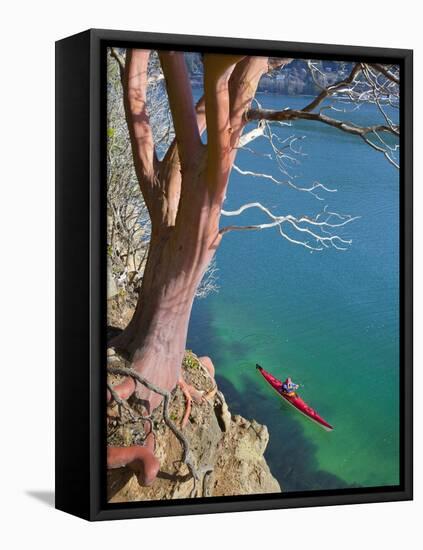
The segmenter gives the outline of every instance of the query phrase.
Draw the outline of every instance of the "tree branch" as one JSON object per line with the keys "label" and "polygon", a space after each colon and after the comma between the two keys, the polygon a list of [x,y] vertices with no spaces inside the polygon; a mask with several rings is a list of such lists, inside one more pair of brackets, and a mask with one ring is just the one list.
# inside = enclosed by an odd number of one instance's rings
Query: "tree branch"
{"label": "tree branch", "polygon": [[[175,226],[181,191],[181,186],[182,180],[180,163],[176,137],[169,147],[164,158],[161,163],[160,172],[160,177],[162,184],[164,193],[163,212],[164,218],[168,226]],[[196,105],[195,110],[199,136],[204,132],[206,127],[205,104],[204,96],[202,96]]]}
{"label": "tree branch", "polygon": [[154,172],[157,161],[154,144],[153,136],[146,107],[147,79],[148,62],[150,54],[150,50],[128,49],[126,59],[124,79],[124,100],[125,112],[130,136],[135,168],[145,202],[151,214],[154,208],[153,192],[154,184]]}
{"label": "tree branch", "polygon": [[331,95],[341,88],[347,86],[353,82],[356,76],[361,70],[361,63],[356,63],[351,71],[350,75],[345,79],[327,87],[323,89],[319,95],[311,102],[301,110],[305,112],[309,112],[313,110],[324,101],[327,97]]}
{"label": "tree branch", "polygon": [[231,130],[229,88],[229,79],[237,63],[242,60],[244,56],[238,56],[214,54],[204,54],[204,78],[205,100],[206,118],[208,141],[207,147],[208,155],[207,167],[208,183],[217,201],[223,201],[225,188],[231,167],[230,153],[231,149]]}
{"label": "tree branch", "polygon": [[289,121],[301,119],[318,121],[341,130],[345,132],[359,136],[364,136],[372,132],[388,132],[397,136],[399,135],[399,126],[376,125],[364,127],[352,125],[353,124],[332,118],[320,112],[316,113],[308,112],[301,110],[288,109],[281,111],[277,111],[265,109],[250,109],[247,114],[248,120],[252,120],[285,121]]}
{"label": "tree branch", "polygon": [[159,55],[162,67],[165,77],[169,101],[176,137],[182,170],[186,168],[194,157],[196,151],[200,148],[201,143],[196,114],[194,107],[191,84],[189,78],[184,56],[183,52],[160,51]]}
{"label": "tree branch", "polygon": [[268,57],[247,57],[240,61],[236,66],[231,75],[229,82],[230,107],[231,143],[233,150],[237,147],[239,139],[246,122],[244,115],[249,109],[257,88],[258,83],[262,75],[269,70]]}
{"label": "tree branch", "polygon": [[[226,226],[219,231],[221,235],[231,231],[260,230],[277,227],[281,235],[290,242],[301,245],[309,249],[319,251],[331,246],[339,250],[346,250],[346,245],[351,244],[351,240],[342,239],[339,235],[327,235],[331,230],[342,227],[359,218],[346,215],[344,216],[334,212],[327,211],[326,206],[323,212],[314,218],[303,216],[298,218],[292,215],[276,216],[267,208],[258,202],[245,204],[235,211],[222,211],[222,215],[227,216],[236,216],[251,208],[258,208],[268,216],[272,221],[267,223],[240,226],[236,225]],[[283,231],[283,223],[287,223],[297,231],[312,239],[317,244],[314,246],[307,241],[302,241],[295,239]],[[334,222],[330,220],[334,217],[339,221]],[[327,218],[323,220],[320,219],[323,214]],[[320,230],[323,234],[316,231]]]}
{"label": "tree branch", "polygon": [[382,65],[381,64],[373,63],[369,64],[369,65],[385,76],[387,79],[393,82],[398,85],[400,84],[400,79],[393,74]]}
{"label": "tree branch", "polygon": [[[395,84],[399,84],[399,78],[382,65],[378,64],[370,64],[356,63],[346,78],[324,88],[311,102],[301,109],[270,110],[259,108],[248,110],[245,115],[246,120],[275,121],[281,123],[302,119],[316,121],[360,137],[369,145],[377,151],[382,152],[385,156],[397,168],[398,164],[391,154],[394,150],[383,138],[382,134],[390,134],[398,138],[400,131],[400,126],[392,121],[383,106],[386,102],[390,107],[395,107],[395,101],[398,97],[398,90]],[[358,102],[368,99],[368,94],[372,94],[372,99],[385,119],[383,123],[366,126],[360,126],[349,121],[339,120],[328,115],[323,112],[328,107],[322,107],[318,112],[314,112],[325,100],[337,92],[343,92],[351,101]],[[378,82],[376,72],[380,72],[387,79],[382,83]],[[381,145],[379,145],[369,139],[370,134],[376,136]],[[364,77],[364,81],[356,78],[361,72]],[[330,109],[337,110],[333,107],[329,106]]]}
{"label": "tree branch", "polygon": [[285,181],[279,180],[270,174],[256,172],[248,170],[243,170],[234,163],[233,169],[241,175],[246,176],[261,178],[269,180],[276,184],[281,185],[286,185],[298,191],[305,192],[309,193],[314,196],[319,200],[323,200],[316,191],[320,189],[327,192],[332,193],[336,192],[336,189],[332,189],[318,182],[314,182],[310,187],[302,187],[297,185],[290,180],[289,179]]}
{"label": "tree branch", "polygon": [[271,73],[273,70],[279,69],[284,66],[292,62],[294,58],[292,58],[268,57],[268,70],[267,72]]}

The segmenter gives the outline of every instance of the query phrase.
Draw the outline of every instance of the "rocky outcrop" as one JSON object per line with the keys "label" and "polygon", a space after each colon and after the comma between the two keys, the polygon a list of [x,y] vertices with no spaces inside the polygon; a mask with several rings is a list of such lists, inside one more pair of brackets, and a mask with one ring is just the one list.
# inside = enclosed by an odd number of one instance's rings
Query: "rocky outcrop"
{"label": "rocky outcrop", "polygon": [[213,496],[271,493],[282,491],[278,482],[272,475],[263,455],[269,440],[269,434],[266,426],[258,424],[255,420],[249,421],[240,416],[236,415],[231,420],[228,431],[224,435],[222,443],[222,452],[218,458],[214,472]]}
{"label": "rocky outcrop", "polygon": [[[170,499],[200,496],[222,496],[281,492],[281,488],[271,473],[263,456],[269,440],[268,429],[254,420],[250,421],[238,415],[231,415],[224,397],[216,388],[206,369],[202,368],[194,354],[188,354],[184,362],[183,375],[187,382],[203,393],[204,397],[201,403],[193,404],[188,423],[183,432],[188,441],[196,468],[201,473],[200,480],[195,483],[185,464],[181,463],[181,445],[161,418],[161,407],[154,412],[154,425],[156,436],[156,446],[155,453],[160,462],[160,473],[151,487],[140,487],[136,475],[126,469],[108,471],[108,497],[110,502],[120,502]],[[178,387],[174,392],[170,410],[170,417],[178,426],[183,418],[185,407],[185,398]],[[136,435],[131,435],[131,426],[122,426],[122,444],[133,444]]]}

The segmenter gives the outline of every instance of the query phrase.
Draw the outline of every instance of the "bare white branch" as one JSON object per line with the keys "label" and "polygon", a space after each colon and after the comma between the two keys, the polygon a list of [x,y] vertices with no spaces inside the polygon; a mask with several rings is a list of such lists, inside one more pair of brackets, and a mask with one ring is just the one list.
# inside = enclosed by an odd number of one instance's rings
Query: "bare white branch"
{"label": "bare white branch", "polygon": [[259,137],[262,137],[264,134],[264,126],[265,125],[260,122],[258,126],[254,129],[247,133],[242,135],[239,140],[238,147],[241,148],[245,147],[247,145],[251,142]]}
{"label": "bare white branch", "polygon": [[235,163],[232,168],[241,175],[246,176],[265,179],[271,181],[276,184],[281,185],[286,185],[298,191],[304,192],[308,192],[314,196],[319,200],[324,200],[324,198],[319,195],[315,191],[318,189],[331,193],[335,192],[338,190],[329,188],[319,182],[315,182],[309,187],[302,187],[295,184],[290,180],[282,181],[269,174],[254,172],[250,170],[243,170],[237,166]]}
{"label": "bare white branch", "polygon": [[[352,243],[352,239],[345,239],[336,234],[330,234],[331,231],[342,227],[359,218],[328,211],[327,207],[314,218],[304,216],[300,217],[296,217],[290,214],[281,216],[274,215],[269,209],[258,202],[254,202],[243,205],[235,211],[228,211],[222,210],[222,215],[230,217],[237,216],[250,209],[257,208],[266,214],[272,221],[266,223],[246,225],[230,225],[223,228],[219,231],[222,235],[231,231],[244,231],[251,230],[256,231],[274,227],[278,227],[280,234],[287,240],[295,244],[299,244],[309,249],[319,251],[331,246],[339,250],[346,250],[348,246]],[[297,232],[304,235],[309,240],[299,240],[286,233],[283,228],[283,224],[287,224],[294,228]],[[337,221],[330,219],[335,217]]]}

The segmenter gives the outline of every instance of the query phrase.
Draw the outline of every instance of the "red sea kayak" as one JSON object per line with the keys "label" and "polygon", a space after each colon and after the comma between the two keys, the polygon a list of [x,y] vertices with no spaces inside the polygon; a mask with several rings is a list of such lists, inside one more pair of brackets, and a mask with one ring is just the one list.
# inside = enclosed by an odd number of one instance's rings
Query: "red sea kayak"
{"label": "red sea kayak", "polygon": [[334,428],[328,423],[313,409],[308,405],[296,394],[290,396],[282,391],[282,382],[258,365],[256,367],[267,382],[276,390],[280,397],[281,397],[307,417],[323,427],[325,430],[330,431]]}

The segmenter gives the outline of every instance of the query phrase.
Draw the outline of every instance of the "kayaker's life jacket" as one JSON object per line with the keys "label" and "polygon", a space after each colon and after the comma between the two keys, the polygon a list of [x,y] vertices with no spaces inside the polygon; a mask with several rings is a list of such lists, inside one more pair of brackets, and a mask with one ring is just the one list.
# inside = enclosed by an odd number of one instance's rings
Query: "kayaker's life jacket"
{"label": "kayaker's life jacket", "polygon": [[285,382],[282,384],[282,388],[283,392],[287,394],[288,396],[292,396],[296,393],[295,392],[299,387],[299,385],[292,382],[291,378],[287,378]]}

